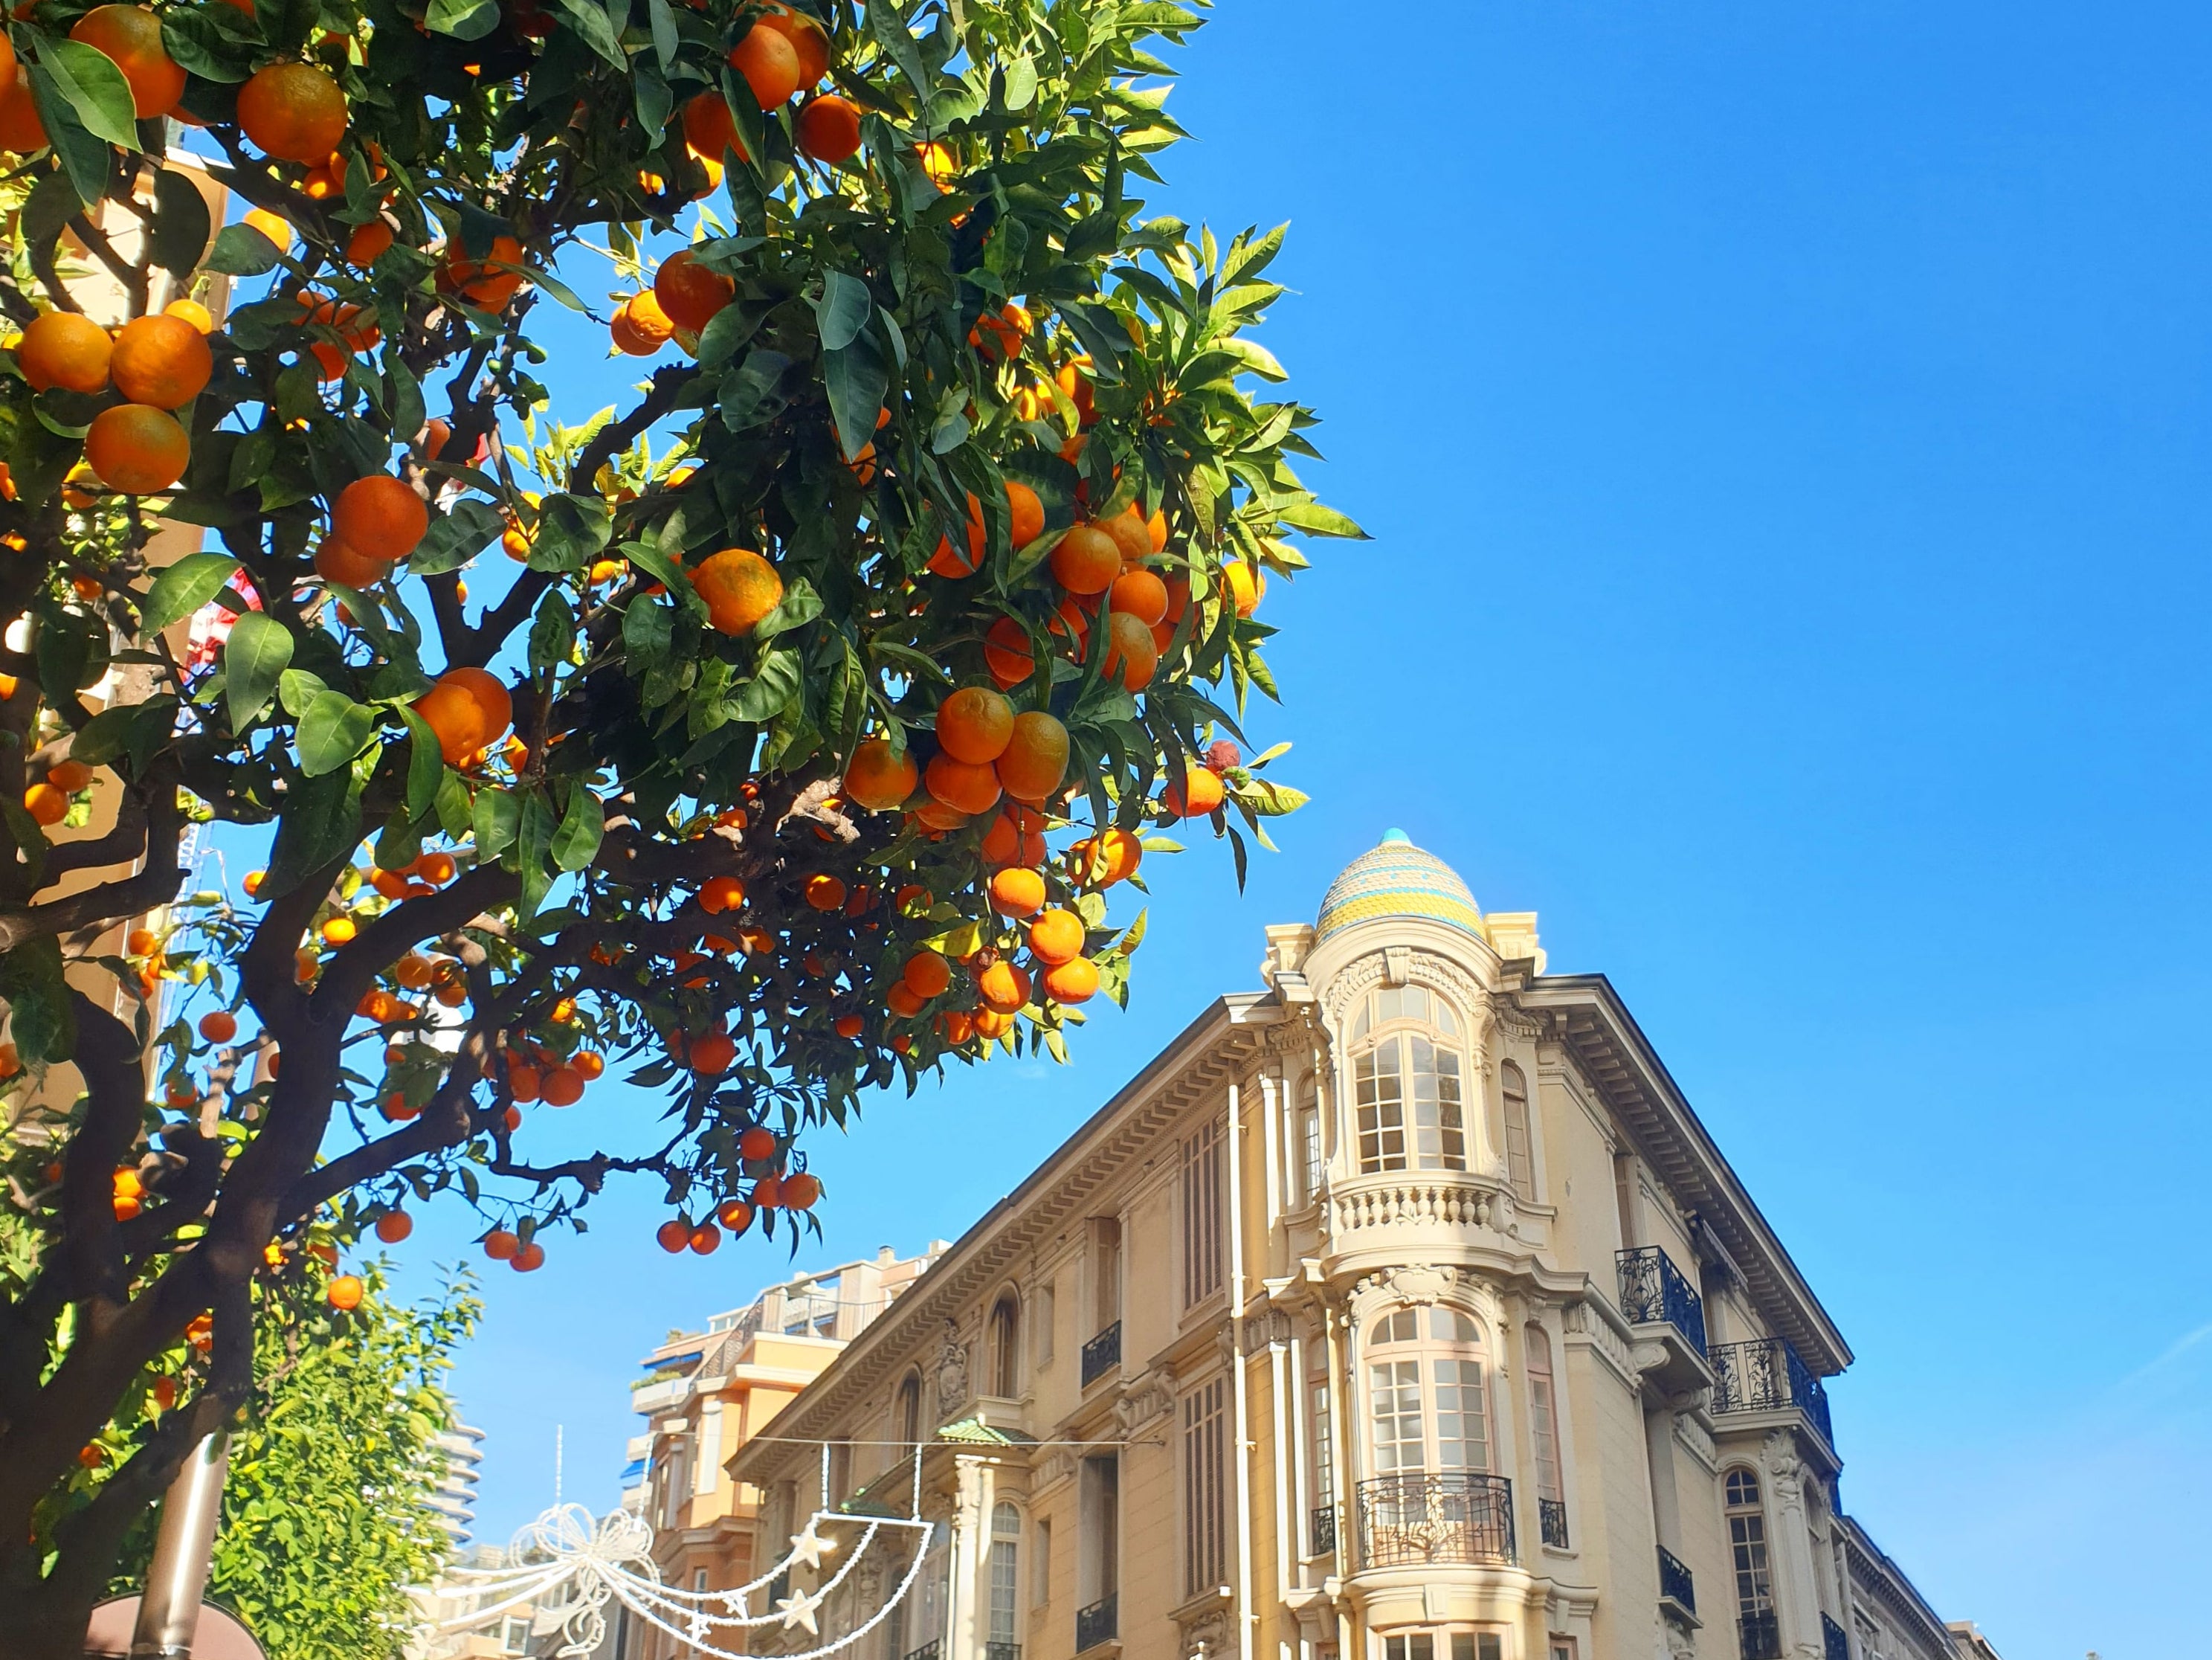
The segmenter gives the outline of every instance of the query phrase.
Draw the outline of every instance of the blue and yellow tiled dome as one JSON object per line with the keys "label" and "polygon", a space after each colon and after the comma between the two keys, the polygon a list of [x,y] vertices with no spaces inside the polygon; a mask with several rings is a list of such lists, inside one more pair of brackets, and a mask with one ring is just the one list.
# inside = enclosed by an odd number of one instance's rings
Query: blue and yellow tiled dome
{"label": "blue and yellow tiled dome", "polygon": [[1380,845],[1355,859],[1333,882],[1323,898],[1316,924],[1316,942],[1345,927],[1385,917],[1419,918],[1454,926],[1478,938],[1483,937],[1480,917],[1474,896],[1461,878],[1439,858],[1413,845],[1402,830],[1388,830]]}

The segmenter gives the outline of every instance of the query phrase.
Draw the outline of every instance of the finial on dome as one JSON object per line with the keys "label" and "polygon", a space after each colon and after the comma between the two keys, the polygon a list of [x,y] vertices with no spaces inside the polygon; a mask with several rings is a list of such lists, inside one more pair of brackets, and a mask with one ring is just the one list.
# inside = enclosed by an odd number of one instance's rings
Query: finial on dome
{"label": "finial on dome", "polygon": [[1402,829],[1393,827],[1385,830],[1381,839],[1382,844],[1411,844],[1411,838]]}
{"label": "finial on dome", "polygon": [[1394,826],[1384,833],[1380,843],[1358,857],[1340,873],[1324,897],[1316,924],[1316,939],[1361,922],[1389,918],[1420,919],[1445,924],[1483,938],[1481,916],[1466,884],[1440,858],[1414,845],[1404,830]]}

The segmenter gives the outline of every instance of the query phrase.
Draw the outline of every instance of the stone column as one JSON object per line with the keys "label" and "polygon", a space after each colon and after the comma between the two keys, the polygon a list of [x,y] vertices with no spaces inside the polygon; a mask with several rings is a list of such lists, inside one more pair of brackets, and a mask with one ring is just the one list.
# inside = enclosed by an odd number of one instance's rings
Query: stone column
{"label": "stone column", "polygon": [[1813,1660],[1823,1660],[1824,1648],[1819,1620],[1820,1600],[1810,1525],[1804,1493],[1805,1469],[1789,1436],[1779,1432],[1767,1436],[1761,1456],[1771,1498],[1774,1535],[1771,1549],[1781,1646],[1785,1654]]}

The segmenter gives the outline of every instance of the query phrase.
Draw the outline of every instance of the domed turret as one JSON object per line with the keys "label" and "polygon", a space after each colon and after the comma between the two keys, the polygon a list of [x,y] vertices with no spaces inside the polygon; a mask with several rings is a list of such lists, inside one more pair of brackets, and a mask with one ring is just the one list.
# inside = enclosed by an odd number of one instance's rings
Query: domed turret
{"label": "domed turret", "polygon": [[1334,879],[1323,898],[1316,922],[1316,943],[1357,924],[1385,918],[1419,918],[1457,927],[1479,939],[1485,937],[1482,919],[1473,894],[1462,879],[1444,861],[1413,844],[1402,829],[1388,830],[1378,846],[1354,860]]}

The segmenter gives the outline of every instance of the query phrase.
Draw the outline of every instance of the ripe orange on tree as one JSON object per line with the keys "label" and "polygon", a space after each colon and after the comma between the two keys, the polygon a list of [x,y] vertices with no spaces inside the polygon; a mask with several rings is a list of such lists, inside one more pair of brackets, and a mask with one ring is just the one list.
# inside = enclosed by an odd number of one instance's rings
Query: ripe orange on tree
{"label": "ripe orange on tree", "polygon": [[404,1210],[395,1209],[387,1212],[377,1220],[374,1231],[379,1240],[388,1244],[397,1244],[410,1236],[413,1227],[411,1217]]}
{"label": "ripe orange on tree", "polygon": [[738,1147],[740,1157],[748,1162],[759,1162],[772,1157],[776,1150],[777,1141],[775,1134],[764,1125],[754,1124],[747,1128],[739,1136]]}
{"label": "ripe orange on tree", "polygon": [[1003,788],[991,764],[963,763],[946,751],[932,757],[923,775],[923,785],[939,804],[970,817],[988,810],[1000,800]]}
{"label": "ripe orange on tree", "polygon": [[237,95],[239,125],[247,138],[265,153],[277,159],[313,165],[324,162],[337,148],[348,128],[348,99],[336,80],[319,66],[300,62],[283,62],[263,68],[248,79]]}
{"label": "ripe orange on tree", "polygon": [[812,98],[801,108],[795,124],[795,141],[799,150],[817,161],[833,165],[842,163],[857,153],[861,144],[860,115],[858,107],[841,95],[831,94]]}
{"label": "ripe orange on tree", "polygon": [[331,530],[345,544],[360,554],[391,563],[407,557],[422,541],[428,528],[428,510],[423,498],[403,480],[380,473],[355,480],[343,488],[331,508]]}
{"label": "ripe orange on tree", "polygon": [[1045,904],[1046,889],[1042,874],[1032,869],[1014,865],[994,873],[988,885],[993,909],[1012,918],[1024,918],[1033,915]]}
{"label": "ripe orange on tree", "polygon": [[47,147],[48,139],[29,84],[27,70],[19,64],[0,81],[0,149],[20,155]]}
{"label": "ripe orange on tree", "polygon": [[919,782],[919,769],[910,751],[894,756],[889,740],[879,738],[865,740],[856,749],[842,778],[842,788],[848,800],[871,811],[885,811],[900,806],[912,795]]}
{"label": "ripe orange on tree", "polygon": [[993,678],[1003,690],[1025,681],[1035,670],[1029,634],[1021,624],[1011,617],[1000,617],[991,624],[985,635],[984,654],[986,666]]}
{"label": "ripe orange on tree", "polygon": [[1097,970],[1087,958],[1079,956],[1049,969],[1044,977],[1045,990],[1057,1001],[1067,1005],[1081,1004],[1094,994],[1098,988],[1100,978]]}
{"label": "ripe orange on tree", "polygon": [[783,0],[769,0],[760,23],[786,35],[799,59],[801,90],[815,86],[827,74],[831,59],[831,43],[822,25],[811,16],[799,11]]}
{"label": "ripe orange on tree", "polygon": [[743,161],[750,156],[739,137],[728,102],[718,88],[699,93],[686,101],[681,119],[688,148],[702,160],[720,164],[726,153],[733,152]]}
{"label": "ripe orange on tree", "polygon": [[236,1018],[227,1011],[214,1011],[202,1017],[198,1026],[200,1036],[207,1042],[227,1044],[235,1037],[238,1029]]}
{"label": "ripe orange on tree", "polygon": [[1028,1004],[1031,993],[1031,982],[1028,972],[1003,958],[985,966],[975,978],[978,997],[988,1010],[1000,1014],[1013,1014]]}
{"label": "ripe orange on tree", "polygon": [[1073,526],[1054,548],[1049,562],[1054,578],[1072,593],[1088,595],[1106,593],[1122,569],[1122,557],[1114,538],[1094,522]]}
{"label": "ripe orange on tree", "polygon": [[437,736],[445,761],[458,766],[469,756],[498,739],[512,722],[512,698],[505,684],[487,671],[471,666],[448,671],[412,706]]}
{"label": "ripe orange on tree", "polygon": [[951,692],[939,707],[934,727],[944,751],[957,761],[976,765],[995,762],[1006,751],[1014,732],[1014,709],[1003,695],[985,688],[966,687]]}
{"label": "ripe orange on tree", "polygon": [[655,276],[653,290],[661,310],[675,326],[695,335],[735,298],[735,283],[732,278],[700,265],[694,251],[686,248],[662,262]]}
{"label": "ripe orange on tree", "polygon": [[925,948],[910,956],[903,965],[902,982],[917,995],[926,1000],[942,994],[951,985],[951,968],[945,958],[937,951]]}
{"label": "ripe orange on tree", "polygon": [[788,34],[763,21],[757,22],[729,53],[728,62],[738,70],[763,110],[775,108],[788,100],[801,86],[802,67],[798,53]]}
{"label": "ripe orange on tree", "polygon": [[163,49],[161,19],[145,7],[106,3],[87,13],[70,27],[70,38],[102,52],[119,67],[131,92],[135,118],[142,120],[167,114],[174,107],[186,84],[186,72]]}
{"label": "ripe orange on tree", "polygon": [[533,1238],[531,1242],[520,1247],[510,1260],[510,1266],[515,1272],[525,1273],[534,1272],[544,1264],[546,1256],[544,1246]]}
{"label": "ripe orange on tree", "polygon": [[54,310],[34,319],[24,330],[16,349],[18,364],[33,390],[43,391],[54,387],[85,393],[99,392],[108,385],[113,343],[107,332],[82,313]]}
{"label": "ripe orange on tree", "polygon": [[734,1041],[725,1032],[710,1032],[692,1040],[688,1048],[688,1059],[692,1071],[703,1075],[717,1075],[726,1071],[733,1061],[736,1053]]}
{"label": "ripe orange on tree", "polygon": [[519,1236],[513,1231],[503,1228],[495,1228],[484,1236],[482,1242],[486,1257],[495,1261],[510,1261],[521,1247]]}
{"label": "ripe orange on tree", "polygon": [[1265,572],[1239,558],[1228,563],[1224,574],[1224,581],[1228,595],[1238,617],[1246,619],[1253,616],[1266,591]]}
{"label": "ripe orange on tree", "polygon": [[743,882],[733,875],[717,875],[702,885],[698,897],[702,909],[713,915],[737,909],[744,904],[745,891]]}
{"label": "ripe orange on tree", "polygon": [[661,1248],[671,1254],[679,1254],[687,1248],[692,1233],[692,1225],[680,1216],[665,1220],[656,1230],[655,1238]]}
{"label": "ripe orange on tree", "polygon": [[810,1209],[820,1196],[821,1186],[818,1179],[807,1171],[798,1171],[784,1178],[781,1183],[781,1198],[782,1206],[788,1210],[801,1211]]}
{"label": "ripe orange on tree", "polygon": [[1225,796],[1225,787],[1219,775],[1209,768],[1192,762],[1187,765],[1183,779],[1170,783],[1163,794],[1163,805],[1175,816],[1183,818],[1206,817],[1220,806]]}
{"label": "ripe orange on tree", "polygon": [[708,606],[711,625],[719,632],[734,636],[747,634],[781,603],[785,586],[773,566],[757,553],[744,549],[727,548],[714,554],[689,572],[693,587]]}
{"label": "ripe orange on tree", "polygon": [[128,400],[172,410],[191,400],[207,386],[213,371],[213,354],[204,335],[188,320],[165,313],[137,318],[125,324],[115,337],[108,369],[118,391]]}
{"label": "ripe orange on tree", "polygon": [[690,1231],[687,1242],[689,1249],[696,1254],[702,1256],[710,1255],[720,1246],[722,1236],[720,1230],[713,1222],[702,1222]]}
{"label": "ripe orange on tree", "polygon": [[1103,669],[1108,678],[1119,678],[1126,689],[1133,692],[1148,685],[1157,671],[1160,648],[1150,628],[1128,613],[1115,612],[1109,616],[1109,642]]}
{"label": "ripe orange on tree", "polygon": [[368,269],[393,245],[395,234],[392,225],[381,217],[359,225],[350,234],[345,245],[343,256],[347,263],[359,269]]}
{"label": "ripe orange on tree", "polygon": [[317,548],[313,561],[315,572],[327,581],[358,589],[368,587],[384,580],[393,569],[390,562],[372,558],[359,553],[335,535],[325,536]]}
{"label": "ripe orange on tree", "polygon": [[1014,718],[1007,745],[994,763],[996,774],[1007,795],[1020,802],[1041,804],[1059,790],[1065,778],[1070,757],[1070,738],[1066,727],[1056,717],[1041,710],[1028,710]]}
{"label": "ripe orange on tree", "polygon": [[337,1276],[329,1281],[325,1289],[325,1298],[331,1307],[341,1311],[350,1311],[362,1303],[366,1286],[359,1277],[349,1274]]}
{"label": "ripe orange on tree", "polygon": [[501,310],[520,289],[526,279],[519,269],[526,256],[519,240],[510,234],[495,233],[483,260],[475,259],[457,242],[448,252],[445,275],[448,283],[475,305],[489,311]]}
{"label": "ripe orange on tree", "polygon": [[132,402],[111,407],[94,417],[85,439],[86,460],[104,484],[128,495],[147,495],[167,489],[182,477],[190,460],[191,442],[182,426],[167,410]]}
{"label": "ripe orange on tree", "polygon": [[1141,860],[1141,844],[1135,836],[1117,828],[1109,828],[1096,836],[1079,840],[1067,849],[1070,875],[1085,885],[1110,886],[1134,873]]}
{"label": "ripe orange on tree", "polygon": [[1073,960],[1081,954],[1085,938],[1085,928],[1079,916],[1071,911],[1054,908],[1039,914],[1030,924],[1027,935],[1031,951],[1039,961],[1052,968]]}
{"label": "ripe orange on tree", "polygon": [[674,328],[653,291],[642,291],[626,297],[617,307],[610,325],[611,339],[617,348],[626,355],[640,356],[653,356],[668,343]]}

